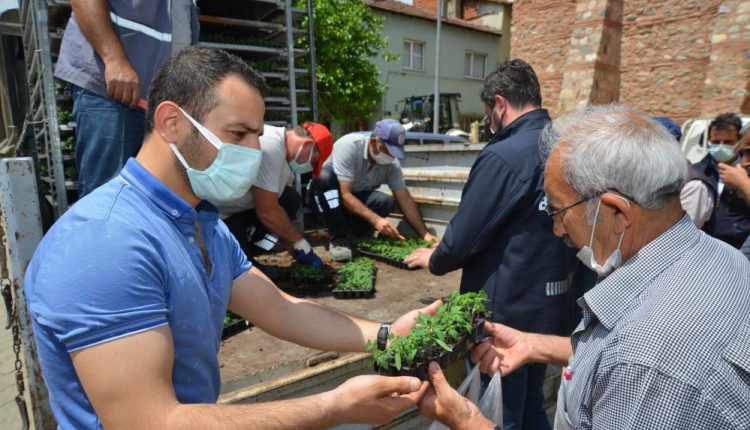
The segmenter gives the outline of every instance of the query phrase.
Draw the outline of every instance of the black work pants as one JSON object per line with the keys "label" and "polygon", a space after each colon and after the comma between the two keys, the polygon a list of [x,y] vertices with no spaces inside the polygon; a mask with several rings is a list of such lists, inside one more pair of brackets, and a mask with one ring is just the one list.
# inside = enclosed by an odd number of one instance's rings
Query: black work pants
{"label": "black work pants", "polygon": [[[238,241],[242,249],[249,258],[257,254],[253,245],[257,243],[261,244],[263,249],[271,249],[278,239],[272,234],[268,230],[262,223],[257,215],[255,208],[237,213],[224,220],[230,231]],[[279,203],[286,213],[290,220],[294,220],[301,203],[301,197],[293,187],[287,186],[279,197]]]}
{"label": "black work pants", "polygon": [[[340,198],[339,182],[331,166],[326,166],[321,170],[321,175],[311,181],[308,196],[308,205],[311,211],[324,221],[329,232],[334,239],[346,238],[349,230],[354,236],[365,236],[373,227],[365,220],[344,210],[343,203]],[[353,193],[353,195],[379,216],[386,217],[397,208],[393,198],[379,191],[373,190],[366,190]]]}

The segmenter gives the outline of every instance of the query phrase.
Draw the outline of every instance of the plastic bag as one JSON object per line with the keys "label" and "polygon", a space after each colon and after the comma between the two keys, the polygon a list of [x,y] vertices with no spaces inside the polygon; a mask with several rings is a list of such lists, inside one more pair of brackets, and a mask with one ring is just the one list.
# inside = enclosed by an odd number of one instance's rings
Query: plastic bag
{"label": "plastic bag", "polygon": [[[471,401],[477,404],[480,410],[485,417],[497,424],[502,424],[503,420],[502,391],[501,377],[499,372],[495,373],[481,399],[479,399],[480,385],[480,376],[479,367],[477,364],[465,379],[460,385],[457,391]],[[427,430],[451,430],[438,421],[434,421]]]}

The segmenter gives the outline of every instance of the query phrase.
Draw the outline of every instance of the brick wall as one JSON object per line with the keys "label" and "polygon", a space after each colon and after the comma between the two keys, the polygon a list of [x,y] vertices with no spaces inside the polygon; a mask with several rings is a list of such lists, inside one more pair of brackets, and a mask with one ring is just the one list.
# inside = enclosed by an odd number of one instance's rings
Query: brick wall
{"label": "brick wall", "polygon": [[531,64],[538,75],[542,88],[543,105],[554,112],[559,101],[566,61],[569,51],[576,6],[576,0],[520,0],[513,4],[511,34],[511,58],[522,58]]}
{"label": "brick wall", "polygon": [[476,18],[479,14],[479,0],[466,0],[461,2],[462,10],[462,14],[461,18],[469,20]]}
{"label": "brick wall", "polygon": [[545,106],[555,114],[589,102],[603,103],[617,101],[633,105],[652,115],[669,115],[680,122],[695,116],[712,116],[725,111],[750,113],[750,0],[665,0],[657,2],[649,0],[581,0],[577,1],[519,0],[513,6],[511,56],[524,58],[534,66],[542,83]]}

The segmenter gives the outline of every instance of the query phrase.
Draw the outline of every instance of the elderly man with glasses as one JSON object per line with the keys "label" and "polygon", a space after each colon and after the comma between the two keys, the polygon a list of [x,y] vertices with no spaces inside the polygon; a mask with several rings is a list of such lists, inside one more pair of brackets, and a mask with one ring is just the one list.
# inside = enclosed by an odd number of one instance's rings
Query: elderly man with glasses
{"label": "elderly man with glasses", "polygon": [[[506,373],[530,361],[566,365],[559,391],[555,429],[750,429],[750,264],[738,250],[699,231],[681,208],[679,194],[688,174],[683,156],[665,129],[647,117],[622,105],[588,107],[552,122],[543,135],[549,155],[545,168],[544,187],[549,200],[548,212],[554,219],[554,233],[579,249],[578,258],[601,277],[597,285],[577,300],[584,317],[570,338],[522,332],[500,324],[486,324],[489,339],[473,348],[472,359],[485,371]],[[474,407],[446,385],[439,368],[431,368],[432,389],[421,402],[422,411],[458,429],[490,429],[495,426],[482,417]]]}

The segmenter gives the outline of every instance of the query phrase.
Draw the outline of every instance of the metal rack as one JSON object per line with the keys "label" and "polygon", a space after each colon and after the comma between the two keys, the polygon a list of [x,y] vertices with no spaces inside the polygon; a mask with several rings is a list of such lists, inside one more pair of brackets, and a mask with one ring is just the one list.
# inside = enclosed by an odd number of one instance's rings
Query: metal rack
{"label": "metal rack", "polygon": [[221,2],[213,1],[200,1],[201,45],[225,49],[243,58],[265,77],[271,89],[271,94],[265,98],[266,108],[266,123],[279,126],[291,126],[299,123],[300,119],[317,120],[314,49],[303,49],[300,43],[300,37],[305,36],[314,43],[314,37],[311,24],[306,32],[299,27],[304,16],[312,23],[312,0],[307,0],[305,8],[293,7],[291,0],[280,1],[272,0],[226,0]]}
{"label": "metal rack", "polygon": [[[301,22],[305,17],[312,23],[312,2],[307,0],[304,8],[293,7],[292,0],[200,0],[201,45],[225,49],[243,58],[265,77],[272,92],[266,99],[266,124],[291,127],[303,120],[317,120],[314,49],[303,49],[300,40],[307,36],[311,47],[314,43],[312,24],[307,31],[301,29]],[[72,149],[60,143],[74,135],[75,123],[58,120],[58,110],[70,105],[70,99],[57,88],[53,76],[53,66],[66,21],[70,13],[69,0],[20,0],[21,29],[28,82],[29,107],[25,125],[35,142],[23,153],[34,158],[39,178],[39,188],[52,206],[55,220],[68,208],[69,190],[73,199],[77,187],[73,177],[66,179],[66,169],[73,169]]]}
{"label": "metal rack", "polygon": [[[20,0],[19,5],[20,9],[21,29],[29,95],[28,108],[22,132],[32,132],[34,144],[27,155],[33,157],[36,165],[40,188],[52,206],[54,217],[58,218],[67,210],[68,204],[63,158],[60,143],[60,124],[58,124],[56,99],[53,75],[48,6],[66,5],[67,2],[38,0]],[[67,187],[73,187],[70,182]]]}

